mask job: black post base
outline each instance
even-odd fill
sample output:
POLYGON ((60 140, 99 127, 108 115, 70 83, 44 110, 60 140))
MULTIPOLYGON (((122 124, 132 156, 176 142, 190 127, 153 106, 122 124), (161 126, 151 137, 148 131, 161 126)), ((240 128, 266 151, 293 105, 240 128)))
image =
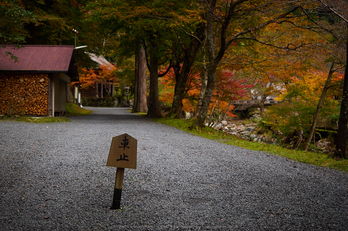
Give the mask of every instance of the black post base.
POLYGON ((112 206, 111 206, 110 210, 120 209, 121 196, 122 190, 123 189, 120 189, 114 188, 114 193, 112 206))

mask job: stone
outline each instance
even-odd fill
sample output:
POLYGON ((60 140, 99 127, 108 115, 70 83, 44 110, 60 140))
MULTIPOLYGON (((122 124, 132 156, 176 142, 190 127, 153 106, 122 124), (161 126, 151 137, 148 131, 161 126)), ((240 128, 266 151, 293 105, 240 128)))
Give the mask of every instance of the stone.
POLYGON ((214 128, 217 130, 223 129, 221 128, 223 127, 221 123, 219 124, 214 128))
POLYGON ((221 124, 224 126, 227 126, 228 122, 224 120, 222 122, 221 120, 221 124))
POLYGON ((192 118, 192 114, 190 112, 186 112, 185 115, 185 119, 191 119, 192 118))
POLYGON ((315 144, 316 147, 323 150, 327 150, 330 146, 331 142, 326 139, 321 139, 323 140, 320 140, 317 142, 315 144))

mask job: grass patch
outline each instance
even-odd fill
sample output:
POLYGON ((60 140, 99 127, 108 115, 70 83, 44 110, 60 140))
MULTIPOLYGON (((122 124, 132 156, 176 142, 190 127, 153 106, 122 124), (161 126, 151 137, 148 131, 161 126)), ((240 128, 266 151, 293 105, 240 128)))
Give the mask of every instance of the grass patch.
POLYGON ((40 123, 52 123, 67 122, 71 122, 71 120, 67 118, 63 117, 33 117, 21 116, 13 120, 23 122, 40 123))
POLYGON ((69 103, 67 103, 66 106, 66 115, 69 116, 87 115, 91 114, 92 112, 92 111, 82 108, 75 104, 69 103))
POLYGON ((163 118, 154 120, 157 122, 178 128, 192 134, 223 143, 230 145, 233 145, 248 149, 250 150, 263 151, 279 156, 285 157, 299 162, 316 165, 316 166, 327 167, 334 169, 339 170, 346 172, 348 171, 348 159, 339 159, 333 158, 328 155, 324 154, 311 152, 307 151, 291 150, 276 145, 260 143, 257 143, 241 139, 229 134, 219 131, 217 131, 211 128, 206 128, 199 130, 193 129, 192 131, 190 128, 192 122, 188 120, 174 119, 163 118))
POLYGON ((63 117, 37 117, 23 116, 25 115, 19 116, 11 116, 5 115, 3 119, 3 120, 12 121, 24 122, 37 123, 49 123, 66 122, 70 122, 71 120, 67 118, 63 117))
POLYGON ((141 112, 137 112, 138 115, 145 116, 147 115, 147 113, 141 112))
MULTIPOLYGON (((14 116, 5 115, 3 119, 3 120, 14 121, 24 122, 37 123, 52 123, 67 122, 71 122, 71 120, 65 117, 32 117, 23 115, 19 116, 16 115, 14 116)), ((68 116, 87 115, 92 113, 92 111, 87 110, 76 105, 75 104, 67 103, 66 106, 67 110, 66 114, 68 116)))

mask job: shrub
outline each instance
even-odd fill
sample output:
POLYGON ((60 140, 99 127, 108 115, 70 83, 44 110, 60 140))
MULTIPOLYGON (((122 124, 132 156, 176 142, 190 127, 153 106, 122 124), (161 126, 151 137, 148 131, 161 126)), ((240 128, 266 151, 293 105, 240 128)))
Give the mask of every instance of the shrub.
POLYGON ((112 97, 99 98, 95 97, 83 97, 82 100, 82 105, 86 106, 103 107, 113 107, 115 103, 116 98, 112 97))
MULTIPOLYGON (((313 116, 316 111, 316 106, 315 102, 310 103, 305 101, 297 100, 290 101, 286 101, 278 105, 273 106, 269 107, 265 114, 263 119, 260 122, 260 126, 267 127, 274 131, 280 131, 283 137, 291 135, 295 131, 303 131, 304 138, 306 139, 310 130, 313 120, 313 116)), ((330 100, 326 100, 320 114, 320 117, 318 122, 317 127, 330 127, 335 119, 334 115, 338 113, 337 101, 330 100)))

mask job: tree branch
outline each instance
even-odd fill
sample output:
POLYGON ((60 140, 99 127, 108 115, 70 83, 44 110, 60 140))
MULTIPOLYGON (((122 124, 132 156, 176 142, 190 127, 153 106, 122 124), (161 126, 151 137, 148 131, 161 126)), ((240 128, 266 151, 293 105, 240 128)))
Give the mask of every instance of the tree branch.
POLYGON ((158 73, 158 77, 162 77, 166 75, 170 70, 172 66, 171 62, 167 69, 164 73, 158 73))
POLYGON ((301 7, 301 9, 311 21, 321 29, 331 34, 337 39, 339 36, 338 36, 331 30, 329 30, 326 28, 317 23, 309 14, 306 10, 301 7))
POLYGON ((242 31, 236 34, 228 41, 228 45, 232 43, 235 40, 242 35, 255 31, 256 31, 269 25, 270 24, 277 22, 277 20, 281 19, 295 11, 301 7, 297 6, 295 7, 289 11, 276 17, 275 18, 268 21, 264 23, 253 28, 250 28, 247 30, 242 31))
POLYGON ((197 39, 200 43, 202 42, 198 37, 193 34, 188 32, 180 25, 173 20, 174 19, 162 17, 150 15, 145 15, 144 17, 152 18, 157 19, 165 20, 170 21, 180 28, 183 32, 189 36, 194 38, 197 39))
POLYGON ((261 41, 256 38, 248 37, 244 37, 235 39, 236 40, 242 39, 245 40, 250 40, 255 41, 263 45, 269 46, 280 49, 287 50, 296 50, 300 48, 305 47, 309 45, 314 45, 311 43, 307 43, 301 44, 298 46, 294 45, 296 44, 288 43, 287 46, 278 46, 274 44, 269 43, 261 41))
POLYGON ((320 3, 326 7, 332 12, 340 18, 347 23, 348 23, 348 19, 347 19, 334 10, 334 9, 322 1, 320 0, 318 0, 320 3))

